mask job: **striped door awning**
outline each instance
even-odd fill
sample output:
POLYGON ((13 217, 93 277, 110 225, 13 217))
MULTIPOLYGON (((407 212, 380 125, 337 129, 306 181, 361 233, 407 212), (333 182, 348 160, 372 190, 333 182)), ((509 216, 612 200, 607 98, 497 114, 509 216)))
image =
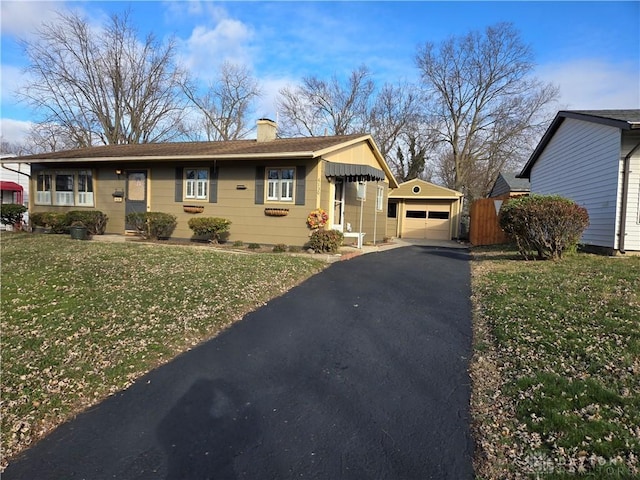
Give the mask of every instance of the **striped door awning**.
POLYGON ((382 170, 366 165, 350 164, 336 163, 327 161, 325 164, 325 177, 330 178, 342 177, 349 182, 358 182, 381 181, 385 180, 385 175, 382 170))

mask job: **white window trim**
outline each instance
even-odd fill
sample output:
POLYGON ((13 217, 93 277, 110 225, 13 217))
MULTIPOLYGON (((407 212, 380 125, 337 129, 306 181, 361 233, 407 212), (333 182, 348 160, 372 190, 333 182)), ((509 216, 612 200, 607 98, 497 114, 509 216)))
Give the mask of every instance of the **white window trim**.
POLYGON ((266 201, 270 203, 284 203, 289 204, 294 203, 295 195, 295 188, 296 168, 291 166, 287 167, 267 167, 265 170, 265 181, 266 185, 265 192, 266 201), (292 179, 282 179, 282 171, 287 170, 293 171, 292 179), (269 179, 269 171, 278 170, 278 179, 269 179), (290 196, 283 197, 284 185, 288 185, 290 196), (270 195, 271 188, 272 184, 275 190, 275 195, 270 195))
POLYGON ((377 186, 376 197, 376 211, 383 211, 384 207, 384 187, 382 186, 377 186))
POLYGON ((207 201, 209 197, 209 193, 210 169, 206 167, 189 167, 184 169, 184 200, 194 200, 207 201), (191 170, 195 171, 195 179, 188 179, 186 173, 191 170), (198 173, 206 170, 206 179, 200 179, 198 173))

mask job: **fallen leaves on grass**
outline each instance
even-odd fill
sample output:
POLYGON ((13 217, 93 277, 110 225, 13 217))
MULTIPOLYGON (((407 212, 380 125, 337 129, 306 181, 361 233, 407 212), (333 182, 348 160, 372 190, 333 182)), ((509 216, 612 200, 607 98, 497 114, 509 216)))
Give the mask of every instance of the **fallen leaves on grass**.
POLYGON ((145 372, 210 337, 254 309, 321 269, 324 264, 307 258, 278 255, 221 253, 208 248, 138 244, 115 244, 73 241, 58 235, 2 235, 2 398, 0 406, 2 415, 2 456, 0 467, 6 467, 7 460, 71 416, 108 395, 128 387, 145 372))
POLYGON ((563 478, 567 475, 584 474, 599 478, 637 478, 639 471, 637 453, 640 447, 640 257, 614 258, 582 254, 567 257, 561 262, 525 262, 510 259, 507 252, 476 251, 472 265, 475 353, 471 366, 473 384, 472 413, 478 450, 476 472, 482 478, 563 478))

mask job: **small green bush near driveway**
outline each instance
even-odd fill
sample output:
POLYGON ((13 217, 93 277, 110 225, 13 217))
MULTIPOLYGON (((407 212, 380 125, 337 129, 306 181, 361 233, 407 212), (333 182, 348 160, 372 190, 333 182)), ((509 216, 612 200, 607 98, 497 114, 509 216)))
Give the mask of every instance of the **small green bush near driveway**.
POLYGON ((125 388, 147 371, 212 336, 247 313, 322 269, 325 264, 309 258, 263 254, 250 255, 216 251, 210 248, 130 243, 74 242, 66 236, 3 233, 0 238, 2 265, 1 299, 2 369, 1 436, 2 444, 1 467, 6 466, 7 460, 69 417, 108 395, 125 388))
POLYGON ((640 270, 640 257, 607 257, 580 253, 565 256, 562 262, 527 262, 519 259, 517 250, 473 249, 472 282, 474 313, 474 356, 471 363, 473 426, 477 442, 476 469, 479 478, 515 478, 567 479, 572 478, 623 479, 640 478, 640 270))

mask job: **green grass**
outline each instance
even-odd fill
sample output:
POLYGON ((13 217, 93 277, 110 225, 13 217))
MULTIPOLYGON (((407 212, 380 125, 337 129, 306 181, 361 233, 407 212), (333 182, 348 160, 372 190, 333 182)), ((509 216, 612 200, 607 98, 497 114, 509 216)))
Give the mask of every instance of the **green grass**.
POLYGON ((221 253, 207 247, 175 246, 129 243, 82 242, 60 235, 3 234, 1 238, 2 281, 1 290, 2 380, 1 425, 2 455, 1 464, 72 415, 110 394, 125 388, 145 372, 212 336, 247 313, 323 268, 324 264, 311 259, 285 255, 221 253))
POLYGON ((527 262, 517 259, 510 251, 474 250, 473 279, 476 354, 471 366, 474 383, 474 416, 481 452, 478 470, 487 477, 564 479, 590 475, 594 478, 638 478, 640 447, 640 257, 608 257, 583 254, 569 255, 561 261, 527 262), (483 385, 483 370, 492 371, 494 379, 490 386, 483 385))

